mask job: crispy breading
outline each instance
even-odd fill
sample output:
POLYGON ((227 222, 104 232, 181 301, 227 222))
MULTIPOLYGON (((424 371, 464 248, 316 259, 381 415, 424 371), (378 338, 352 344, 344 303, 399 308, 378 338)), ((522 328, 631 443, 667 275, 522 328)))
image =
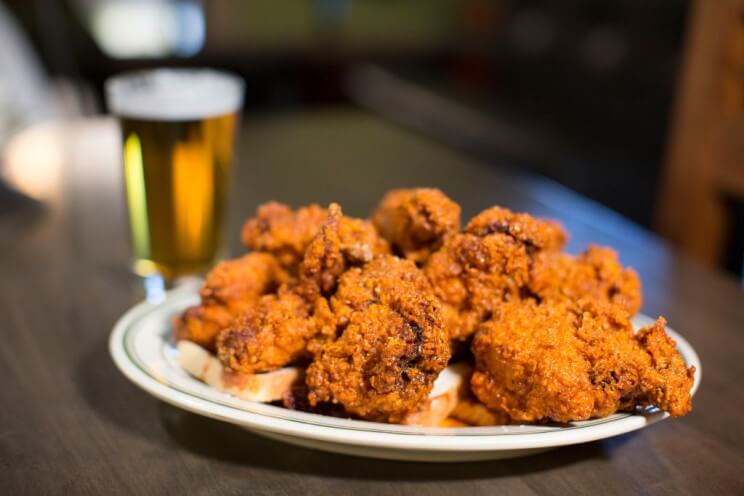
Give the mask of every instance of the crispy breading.
POLYGON ((234 318, 257 300, 262 295, 272 292, 281 284, 287 281, 289 276, 280 266, 275 257, 265 253, 252 253, 236 259, 221 262, 207 275, 203 286, 200 291, 201 303, 189 308, 174 320, 175 335, 176 339, 187 339, 213 351, 217 334, 231 323, 234 318))
POLYGON ((280 289, 277 294, 265 295, 252 305, 226 329, 219 333, 217 340, 217 350, 218 356, 223 365, 232 371, 247 374, 272 371, 303 358, 309 358, 307 347, 311 339, 319 334, 335 332, 335 321, 326 320, 329 314, 323 311, 323 300, 317 300, 311 304, 287 287, 280 289))
MULTIPOLYGON (((370 304, 378 303, 389 306, 393 305, 397 306, 414 301, 408 298, 408 294, 419 295, 425 298, 431 297, 431 288, 428 281, 412 262, 400 259, 391 255, 379 255, 372 262, 362 267, 353 268, 344 273, 339 282, 336 293, 330 299, 333 311, 337 318, 340 326, 344 326, 350 319, 352 313, 363 309, 370 304)), ((435 308, 432 312, 439 316, 439 309, 435 308)))
POLYGON ((613 249, 591 245, 585 251, 575 257, 564 253, 550 252, 543 252, 537 255, 531 271, 529 290, 541 300, 558 301, 574 301, 580 298, 590 298, 620 306, 631 314, 635 314, 640 309, 642 302, 640 278, 633 269, 625 268, 619 263, 617 254, 613 249))
MULTIPOLYGON (((343 216, 341 209, 337 204, 331 204, 321 226, 307 245, 303 256, 299 261, 299 279, 286 286, 275 295, 266 296, 255 305, 246 308, 242 317, 220 335, 218 346, 219 355, 224 364, 232 370, 244 373, 264 372, 278 368, 299 359, 306 358, 316 353, 322 344, 336 337, 336 318, 329 306, 325 296, 334 292, 338 277, 350 266, 362 264, 371 260, 374 254, 387 251, 387 243, 379 236, 370 222, 343 216)), ((287 239, 293 237, 280 234, 292 222, 304 222, 302 218, 308 210, 300 209, 291 222, 276 222, 270 230, 275 239, 287 239)), ((294 225, 289 231, 293 235, 303 230, 294 225)), ((314 213, 311 217, 315 223, 314 213)))
POLYGON ((499 207, 493 207, 480 213, 467 224, 465 231, 450 238, 441 249, 433 254, 423 268, 436 294, 446 307, 447 326, 453 339, 462 340, 470 336, 478 324, 486 320, 504 302, 521 298, 530 278, 530 272, 535 256, 543 251, 559 250, 567 238, 565 232, 557 223, 534 218, 526 214, 518 214, 499 207))
MULTIPOLYGON (((636 406, 656 406, 668 412, 675 418, 689 413, 692 408, 692 403, 690 393, 694 380, 694 367, 687 368, 686 363, 678 351, 675 342, 665 331, 666 320, 661 317, 656 320, 654 324, 638 331, 634 337, 650 359, 650 363, 643 369, 639 394, 631 400, 636 406)), ((631 405, 624 405, 625 410, 631 405)))
POLYGON ((485 237, 497 233, 507 235, 526 247, 530 251, 544 250, 553 251, 560 250, 565 244, 568 237, 564 228, 557 222, 550 220, 537 218, 525 213, 516 213, 506 208, 495 206, 481 212, 470 220, 463 231, 481 237, 485 237))
POLYGON ((332 305, 341 323, 342 333, 338 339, 325 343, 307 370, 306 378, 311 406, 326 402, 341 404, 349 414, 368 420, 399 422, 409 413, 416 410, 427 398, 437 376, 446 366, 450 355, 448 334, 442 325, 439 303, 430 292, 425 291, 427 283, 413 263, 388 255, 381 255, 362 268, 352 268, 342 276, 336 293, 332 299, 332 305))
POLYGON ((257 210, 257 215, 247 220, 243 226, 241 237, 244 245, 250 249, 274 254, 283 266, 295 270, 309 244, 319 231, 327 216, 326 210, 315 204, 300 208, 295 211, 285 204, 274 202, 269 202, 260 206, 257 210))
POLYGON ((419 263, 424 262, 432 252, 440 248, 445 241, 460 230, 460 206, 445 195, 439 189, 429 188, 394 189, 386 194, 370 218, 380 233, 391 245, 395 253, 419 263))
POLYGON ((531 422, 544 421, 566 422, 606 416, 618 410, 630 410, 637 406, 655 405, 675 416, 685 415, 691 408, 690 390, 693 383, 693 368, 686 368, 671 339, 664 333, 664 319, 634 335, 627 312, 617 307, 590 300, 581 300, 575 303, 537 303, 532 300, 508 302, 500 307, 494 318, 481 326, 475 336, 472 347, 476 362, 476 370, 471 380, 472 391, 488 408, 505 413, 515 421, 531 422))
POLYGON ((300 263, 298 291, 310 301, 320 296, 328 296, 334 292, 340 276, 350 267, 362 265, 372 260, 374 255, 389 252, 388 243, 379 236, 373 225, 367 221, 344 216, 339 205, 332 203, 328 208, 328 215, 318 233, 309 244, 300 263))

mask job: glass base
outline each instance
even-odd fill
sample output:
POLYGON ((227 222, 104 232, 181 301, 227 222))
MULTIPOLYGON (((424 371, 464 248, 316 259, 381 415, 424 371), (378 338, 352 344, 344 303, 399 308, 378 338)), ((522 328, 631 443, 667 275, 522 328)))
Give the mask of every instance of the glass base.
POLYGON ((149 302, 153 304, 158 304, 164 300, 167 288, 165 279, 159 274, 153 274, 148 276, 144 277, 144 284, 146 299, 149 302))
POLYGON ((147 301, 151 303, 160 303, 165 297, 166 291, 183 285, 197 285, 202 279, 201 275, 207 267, 202 267, 202 265, 185 268, 193 270, 165 271, 161 264, 145 259, 136 259, 132 265, 133 271, 142 278, 147 301))
POLYGON ((215 262, 214 260, 175 264, 167 263, 159 263, 149 259, 137 258, 132 263, 132 270, 138 275, 145 278, 155 274, 160 274, 164 279, 169 281, 181 278, 197 277, 211 269, 215 262))

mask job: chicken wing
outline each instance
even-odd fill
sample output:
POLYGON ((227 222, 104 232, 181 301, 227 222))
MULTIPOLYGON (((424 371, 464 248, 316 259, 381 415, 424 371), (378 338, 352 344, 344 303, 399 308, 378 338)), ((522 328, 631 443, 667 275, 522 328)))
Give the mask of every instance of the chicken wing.
POLYGON ((476 334, 472 346, 477 366, 470 382, 473 392, 488 408, 503 412, 515 421, 537 422, 544 421, 566 422, 606 416, 619 410, 630 410, 637 406, 653 405, 667 411, 673 416, 682 416, 690 411, 694 367, 687 368, 674 343, 664 332, 664 319, 634 335, 627 313, 615 306, 605 305, 592 300, 580 300, 575 303, 537 303, 532 300, 508 302, 499 308, 493 319, 482 325, 476 334))
POLYGON ((448 328, 454 340, 463 340, 470 336, 480 322, 487 320, 497 307, 504 302, 521 298, 530 280, 530 272, 535 256, 540 253, 560 249, 566 240, 566 233, 557 223, 536 219, 526 214, 520 214, 495 206, 480 213, 468 223, 463 233, 455 235, 438 251, 433 254, 424 266, 424 270, 433 287, 436 296, 442 300, 448 328))
POLYGON ((640 309, 642 301, 640 279, 634 270, 622 267, 614 250, 596 246, 589 246, 584 252, 575 257, 564 253, 548 252, 539 253, 532 268, 529 286, 530 292, 542 300, 557 301, 574 301, 580 298, 590 298, 619 306, 632 315, 640 309))
POLYGON ((436 378, 446 366, 450 355, 448 334, 442 325, 439 303, 427 288, 428 283, 413 263, 388 255, 381 255, 362 268, 351 268, 341 277, 336 294, 330 299, 341 334, 339 338, 325 343, 307 370, 306 380, 309 390, 309 402, 314 406, 322 402, 340 403, 349 414, 368 420, 399 422, 409 413, 416 410, 426 400, 436 378))
POLYGON ((244 244, 250 249, 274 254, 284 268, 295 269, 302 257, 309 244, 319 231, 327 216, 327 211, 315 204, 300 208, 295 211, 285 204, 270 202, 259 206, 256 217, 248 219, 244 225, 241 236, 244 244))
POLYGON ((201 304, 191 307, 175 319, 174 326, 176 339, 185 339, 190 340, 213 351, 217 334, 231 323, 234 318, 257 300, 262 295, 272 292, 281 284, 287 281, 289 276, 280 266, 275 257, 265 253, 251 253, 239 258, 219 263, 207 276, 204 284, 200 291, 201 304))
POLYGON ((264 295, 235 320, 232 325, 220 332, 217 339, 217 355, 223 365, 232 371, 247 374, 273 371, 298 360, 310 357, 307 349, 309 341, 318 335, 335 334, 335 322, 325 299, 319 298, 311 304, 288 287, 282 287, 277 294, 264 295))
POLYGON ((391 245, 395 253, 419 263, 423 263, 433 251, 439 249, 445 240, 457 233, 460 227, 460 206, 437 189, 429 188, 391 190, 387 193, 371 217, 373 223, 380 233, 391 245))
POLYGON ((516 213, 502 207, 495 206, 481 212, 470 220, 466 226, 464 231, 482 238, 495 234, 506 235, 523 245, 530 252, 535 252, 539 250, 554 251, 560 250, 565 244, 568 236, 563 227, 555 221, 537 218, 525 213, 516 213))
POLYGON ((310 243, 300 264, 299 274, 299 292, 311 302, 319 296, 329 296, 335 291, 338 279, 344 271, 353 266, 361 265, 372 260, 374 254, 389 253, 388 243, 379 236, 373 225, 367 221, 344 216, 339 205, 334 203, 328 207, 328 214, 318 233, 310 243))
MULTIPOLYGON (((284 287, 275 295, 264 296, 257 304, 247 307, 243 315, 229 328, 220 334, 217 347, 220 360, 231 370, 244 373, 264 372, 276 369, 294 361, 314 355, 325 342, 336 337, 336 317, 331 310, 327 299, 335 290, 338 279, 349 267, 370 261, 375 253, 387 252, 387 244, 377 233, 371 223, 343 216, 340 205, 330 204, 321 226, 304 229, 301 225, 309 221, 313 226, 317 224, 313 206, 293 213, 283 207, 268 205, 259 210, 259 218, 267 212, 275 210, 283 213, 276 217, 266 233, 268 241, 262 245, 265 249, 270 247, 298 264, 299 277, 284 287), (303 245, 307 245, 301 258, 297 259, 297 251, 303 245), (312 231, 316 233, 309 242, 304 238, 312 231)), ((252 232, 256 223, 249 221, 244 232, 252 232)))

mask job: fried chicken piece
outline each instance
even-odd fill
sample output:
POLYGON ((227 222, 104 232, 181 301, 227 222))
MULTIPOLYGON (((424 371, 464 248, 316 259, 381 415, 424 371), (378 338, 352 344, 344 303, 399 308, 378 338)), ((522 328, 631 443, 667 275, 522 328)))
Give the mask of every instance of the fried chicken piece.
POLYGON ((424 269, 436 295, 443 303, 443 311, 447 327, 453 340, 464 340, 473 332, 478 324, 489 317, 494 308, 504 301, 519 297, 520 288, 528 281, 530 259, 523 246, 506 236, 499 235, 481 238, 468 234, 458 234, 444 247, 430 258, 424 269))
POLYGON ((693 366, 687 369, 673 342, 664 332, 664 319, 634 335, 627 312, 615 307, 588 300, 581 300, 575 304, 545 302, 538 304, 532 300, 510 302, 501 306, 494 318, 479 328, 471 345, 477 365, 471 380, 472 392, 491 410, 503 412, 515 421, 535 422, 542 421, 568 422, 606 416, 619 410, 630 410, 637 406, 655 405, 676 417, 691 411, 690 390, 693 384, 693 366))
MULTIPOLYGON (((254 306, 249 307, 235 324, 220 334, 218 345, 219 356, 224 365, 237 372, 254 373, 274 370, 294 361, 315 355, 326 341, 334 339, 336 335, 336 319, 325 296, 332 293, 341 274, 351 265, 360 265, 371 260, 374 254, 387 251, 387 244, 377 233, 371 223, 343 216, 341 209, 337 204, 330 204, 323 222, 307 245, 299 266, 299 279, 273 295, 265 296, 254 306)), ((304 238, 309 231, 304 231, 298 226, 309 218, 312 225, 316 224, 314 207, 299 210, 296 214, 283 207, 269 205, 263 208, 258 215, 277 209, 284 212, 268 231, 273 241, 288 240, 294 236, 294 241, 285 245, 266 243, 264 247, 274 246, 278 253, 291 254, 292 260, 297 260, 295 250, 305 243, 304 238), (286 251, 281 246, 291 246, 292 250, 286 251), (292 217, 288 222, 284 216, 292 217)), ((246 225, 247 232, 254 228, 250 220, 246 225)))
POLYGON ((567 233, 560 224, 555 221, 537 218, 525 213, 516 213, 502 207, 495 206, 481 212, 470 220, 465 228, 464 232, 481 237, 486 237, 493 234, 502 234, 507 235, 516 241, 525 246, 528 251, 535 252, 539 250, 556 251, 561 249, 567 241, 567 233))
POLYGON ((453 339, 464 340, 472 334, 478 324, 488 319, 495 309, 504 302, 521 298, 530 278, 530 272, 535 256, 541 252, 559 250, 566 241, 565 231, 555 222, 537 219, 525 214, 518 214, 499 207, 494 207, 481 212, 468 223, 463 233, 455 235, 438 251, 429 258, 424 269, 437 297, 441 299, 445 307, 444 312, 447 326, 453 339))
MULTIPOLYGON (((642 374, 640 392, 634 399, 635 404, 639 406, 656 406, 676 417, 684 415, 692 410, 690 391, 694 382, 694 367, 687 368, 684 360, 677 350, 675 341, 667 335, 665 330, 666 320, 660 316, 653 325, 642 329, 635 335, 635 339, 650 358, 651 366, 646 368, 642 374)), ((624 409, 630 408, 627 404, 624 409)))
POLYGON ((632 315, 640 309, 642 302, 640 278, 633 269, 625 268, 619 263, 617 253, 608 247, 589 246, 584 252, 574 257, 565 253, 544 252, 537 255, 532 269, 529 290, 540 299, 554 301, 574 301, 582 297, 586 297, 620 306, 632 315))
POLYGON ((319 231, 327 216, 327 211, 315 204, 300 208, 294 212, 288 205, 276 202, 269 202, 258 207, 256 217, 248 219, 243 227, 241 235, 244 245, 250 249, 274 254, 282 265, 286 268, 294 268, 302 258, 307 247, 319 231))
MULTIPOLYGON (((425 298, 431 297, 431 286, 421 271, 412 262, 404 260, 392 255, 381 255, 374 258, 372 262, 362 267, 353 268, 345 273, 340 279, 336 292, 330 299, 332 309, 338 321, 340 327, 344 327, 349 321, 353 313, 363 309, 371 304, 379 304, 396 307, 404 303, 411 303, 410 295, 420 295, 425 298)), ((433 312, 438 314, 439 310, 434 308, 433 312)))
POLYGON ((299 359, 308 357, 307 346, 311 339, 319 334, 335 333, 335 324, 325 299, 319 299, 311 304, 287 287, 283 287, 275 294, 265 295, 252 305, 226 329, 219 333, 217 340, 217 355, 224 366, 235 372, 248 374, 266 372, 278 369, 299 359))
POLYGON ((311 302, 321 295, 328 296, 334 292, 339 278, 348 268, 370 262, 374 255, 389 252, 388 243, 379 236, 373 225, 367 221, 344 216, 339 205, 333 202, 328 208, 328 215, 318 233, 310 243, 301 262, 299 272, 299 292, 311 302))
POLYGON ((449 198, 438 189, 430 188, 392 190, 386 194, 370 219, 382 236, 389 242, 396 253, 417 263, 423 263, 432 252, 440 248, 446 239, 457 233, 460 227, 460 206, 449 198))
POLYGON ((338 339, 325 343, 307 370, 306 381, 309 388, 308 399, 313 406, 326 402, 341 404, 349 414, 363 419, 396 423, 401 421, 408 413, 416 411, 427 398, 437 376, 446 366, 450 355, 448 334, 442 325, 439 303, 427 289, 428 283, 413 263, 388 255, 381 255, 362 268, 352 268, 341 277, 337 291, 331 302, 343 332, 338 339))
POLYGON ((192 341, 208 349, 213 350, 218 332, 228 326, 237 315, 251 305, 262 295, 273 291, 289 277, 272 255, 264 253, 251 253, 236 259, 220 262, 206 277, 205 283, 200 291, 201 304, 189 308, 174 320, 175 336, 177 340, 186 339, 192 341))

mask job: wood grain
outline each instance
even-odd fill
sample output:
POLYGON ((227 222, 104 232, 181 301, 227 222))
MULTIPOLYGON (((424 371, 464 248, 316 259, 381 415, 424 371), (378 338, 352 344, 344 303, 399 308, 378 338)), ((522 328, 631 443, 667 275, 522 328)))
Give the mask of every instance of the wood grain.
POLYGON ((692 415, 609 440, 555 450, 527 458, 495 462, 439 465, 377 461, 315 452, 266 440, 234 427, 171 408, 140 391, 115 370, 107 351, 107 338, 113 322, 143 295, 138 281, 127 269, 129 253, 116 151, 94 143, 111 143, 113 128, 105 121, 65 126, 67 151, 58 194, 43 208, 22 208, 0 213, 0 313, 3 317, 0 361, 0 494, 353 494, 477 495, 482 494, 744 494, 744 463, 744 361, 741 356, 744 327, 744 297, 735 282, 676 253, 657 238, 611 212, 552 183, 535 178, 504 173, 404 131, 364 112, 340 110, 247 119, 235 181, 232 229, 235 252, 239 224, 260 202, 273 198, 294 203, 340 201, 350 214, 366 215, 386 188, 426 184, 443 188, 463 205, 466 216, 495 203, 560 219, 572 233, 570 249, 575 251, 592 241, 617 247, 623 260, 637 268, 645 280, 647 314, 662 314, 696 347, 703 364, 703 378, 692 415))

